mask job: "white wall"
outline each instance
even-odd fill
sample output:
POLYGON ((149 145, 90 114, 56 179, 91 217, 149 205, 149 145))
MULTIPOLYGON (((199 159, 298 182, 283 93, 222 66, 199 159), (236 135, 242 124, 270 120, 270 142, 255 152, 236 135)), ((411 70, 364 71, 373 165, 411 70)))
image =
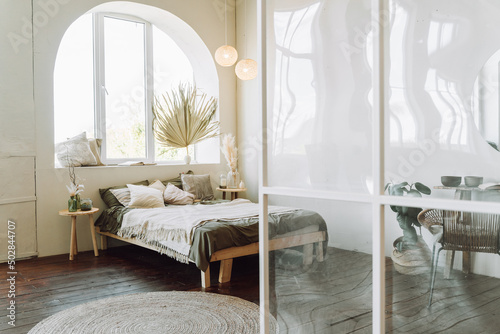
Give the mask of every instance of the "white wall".
POLYGON ((16 225, 16 257, 21 258, 36 255, 35 183, 35 131, 33 93, 33 57, 31 32, 28 24, 31 17, 31 0, 7 0, 0 2, 0 116, 0 252, 0 261, 7 259, 7 220, 12 220, 16 225))
MULTIPOLYGON (((259 137, 261 132, 260 125, 260 107, 258 103, 258 78, 252 80, 244 81, 237 79, 237 144, 239 151, 239 155, 238 168, 242 179, 245 183, 248 190, 243 196, 255 202, 258 200, 258 158, 260 154, 260 142, 259 137)), ((245 1, 236 1, 237 7, 236 25, 237 39, 237 43, 236 47, 239 52, 239 60, 249 58, 257 61, 257 19, 256 21, 257 8, 256 1, 247 1, 245 10, 245 1)), ((235 73, 234 72, 234 67, 229 68, 235 73)))
MULTIPOLYGON (((54 169, 53 72, 58 46, 67 27, 81 15, 95 7, 111 1, 99 0, 57 0, 35 1, 23 0, 1 1, 0 28, 4 37, 11 31, 27 38, 18 45, 19 52, 10 47, 10 42, 3 37, 1 46, 0 79, 2 90, 2 102, 0 107, 2 118, 10 121, 1 123, 1 157, 23 154, 29 156, 33 167, 36 152, 36 228, 35 223, 35 201, 27 209, 25 204, 4 205, 0 202, 0 218, 8 217, 12 219, 25 220, 30 224, 29 232, 19 230, 18 240, 24 240, 19 245, 30 242, 30 251, 38 251, 40 256, 69 253, 69 218, 58 216, 57 212, 67 206, 68 195, 65 185, 69 183, 67 169, 54 169), (31 44, 31 28, 35 39, 31 44), (38 236, 36 248, 35 232, 38 236), (28 219, 24 217, 31 211, 28 219)), ((183 1, 145 0, 130 2, 117 2, 125 11, 138 8, 133 3, 154 7, 162 10, 153 11, 146 7, 135 11, 134 15, 145 15, 152 20, 163 20, 166 16, 164 10, 184 20, 199 36, 206 46, 209 54, 213 54, 217 48, 224 43, 224 13, 218 2, 189 0, 183 1)), ((146 179, 167 179, 191 169, 196 173, 209 173, 213 178, 215 186, 219 173, 226 169, 220 164, 133 167, 127 168, 113 167, 77 168, 76 173, 85 185, 84 197, 90 197, 98 208, 105 209, 98 193, 98 188, 146 179)), ((218 67, 219 87, 213 90, 219 92, 221 132, 236 132, 236 99, 234 74, 218 67)), ((30 185, 28 177, 30 162, 19 161, 28 168, 16 168, 11 162, 2 162, 1 186, 15 178, 22 181, 8 189, 19 189, 27 183, 25 196, 34 196, 34 175, 30 185)), ((92 249, 88 224, 83 218, 78 224, 79 251, 92 249)), ((228 41, 234 43, 234 16, 228 15, 228 41)))

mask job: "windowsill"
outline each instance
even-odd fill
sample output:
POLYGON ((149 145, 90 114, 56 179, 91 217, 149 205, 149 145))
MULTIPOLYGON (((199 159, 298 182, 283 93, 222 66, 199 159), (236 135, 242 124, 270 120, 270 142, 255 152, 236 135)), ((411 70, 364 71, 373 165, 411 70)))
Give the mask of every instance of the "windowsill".
MULTIPOLYGON (((173 162, 171 163, 158 163, 154 165, 146 165, 126 166, 122 166, 117 164, 113 164, 100 166, 89 166, 73 167, 76 168, 94 169, 111 168, 153 168, 162 167, 177 166, 175 167, 182 166, 188 167, 191 166, 209 166, 218 165, 221 163, 205 163, 191 162, 190 164, 186 164, 182 162, 173 162)), ((55 169, 65 169, 69 167, 66 167, 56 166, 55 169)))

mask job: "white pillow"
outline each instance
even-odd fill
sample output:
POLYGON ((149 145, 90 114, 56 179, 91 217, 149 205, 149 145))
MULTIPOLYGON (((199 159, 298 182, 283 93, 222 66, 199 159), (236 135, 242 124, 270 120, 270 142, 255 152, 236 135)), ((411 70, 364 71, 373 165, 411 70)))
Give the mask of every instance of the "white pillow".
POLYGON ((193 203, 195 199, 195 195, 192 194, 188 192, 182 190, 170 183, 168 183, 166 188, 163 194, 163 198, 166 203, 180 205, 191 204, 193 203))
POLYGON ((155 180, 153 183, 149 184, 149 187, 159 190, 163 193, 164 192, 166 188, 164 184, 159 180, 155 180))
POLYGON ((164 207, 164 203, 162 193, 160 190, 147 186, 140 186, 129 184, 127 184, 128 189, 130 190, 131 200, 128 206, 130 208, 151 208, 164 207))
POLYGON ((55 148, 57 158, 60 163, 63 167, 73 166, 78 167, 88 165, 96 165, 97 163, 93 153, 90 148, 88 140, 85 132, 82 133, 65 141, 57 144, 55 148))
POLYGON ((100 149, 102 141, 102 139, 90 138, 88 138, 89 146, 96 160, 96 165, 100 166, 104 166, 104 165, 101 160, 100 155, 100 149))

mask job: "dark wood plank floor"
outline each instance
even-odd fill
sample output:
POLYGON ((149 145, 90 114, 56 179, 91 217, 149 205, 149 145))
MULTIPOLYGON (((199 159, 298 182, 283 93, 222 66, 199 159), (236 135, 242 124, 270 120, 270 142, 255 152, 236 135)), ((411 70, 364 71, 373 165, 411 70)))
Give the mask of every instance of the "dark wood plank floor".
MULTIPOLYGON (((259 296, 258 256, 252 256, 236 259, 234 263, 232 282, 224 284, 217 284, 218 264, 212 264, 212 287, 207 289, 200 288, 200 273, 194 265, 182 264, 152 251, 133 246, 127 246, 103 251, 99 257, 94 257, 92 252, 79 253, 76 260, 70 262, 67 255, 54 256, 17 262, 16 301, 16 327, 12 328, 7 323, 6 299, 8 288, 5 278, 0 281, 1 308, 0 313, 0 333, 26 333, 39 321, 59 311, 93 300, 119 295, 142 292, 175 290, 182 291, 205 291, 236 296, 258 304, 259 296)), ((276 283, 274 293, 281 333, 371 333, 372 276, 370 255, 355 252, 329 248, 325 262, 306 266, 301 265, 300 253, 292 251, 278 252, 275 259, 276 270, 271 273, 276 283)), ((393 271, 391 263, 388 258, 386 278, 386 319, 387 333, 499 333, 500 319, 497 314, 500 309, 500 280, 478 275, 465 275, 455 271, 451 280, 437 279, 434 302, 431 308, 426 308, 429 280, 428 275, 408 276, 393 271)))

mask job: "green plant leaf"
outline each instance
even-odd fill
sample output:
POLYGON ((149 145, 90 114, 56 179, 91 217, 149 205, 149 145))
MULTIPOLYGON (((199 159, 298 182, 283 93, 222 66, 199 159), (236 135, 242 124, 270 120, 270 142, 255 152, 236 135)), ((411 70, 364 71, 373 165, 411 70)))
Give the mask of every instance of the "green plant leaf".
POLYGON ((403 188, 409 185, 408 182, 404 182, 394 185, 395 188, 403 188))
POLYGON ((431 194, 431 189, 423 184, 419 182, 417 182, 414 184, 416 189, 420 192, 424 194, 429 195, 431 194))
POLYGON ((417 190, 413 189, 409 191, 408 190, 407 196, 412 197, 422 197, 421 193, 417 190))

